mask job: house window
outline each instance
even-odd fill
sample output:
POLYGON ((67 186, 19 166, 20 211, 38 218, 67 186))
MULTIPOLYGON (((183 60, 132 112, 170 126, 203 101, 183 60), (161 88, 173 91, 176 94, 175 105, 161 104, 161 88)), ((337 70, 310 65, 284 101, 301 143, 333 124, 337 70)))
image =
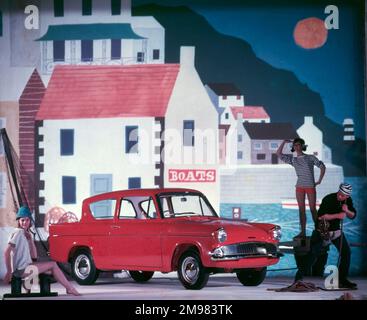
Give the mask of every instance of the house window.
POLYGON ((61 129, 60 132, 60 155, 62 156, 66 156, 73 155, 74 153, 74 130, 72 129, 61 129))
POLYGON ((225 119, 229 119, 229 113, 225 113, 225 119))
POLYGON ((53 58, 54 62, 63 61, 65 61, 65 41, 61 41, 53 41, 53 58))
POLYGON ((160 50, 158 49, 154 49, 153 52, 153 60, 159 60, 160 58, 160 50))
POLYGON ((239 96, 238 94, 236 98, 238 99, 236 100, 238 100, 242 99, 241 98, 240 94, 239 96))
POLYGON ((121 0, 111 0, 111 9, 112 15, 120 15, 121 13, 121 0))
POLYGON ((184 120, 183 123, 183 145, 186 146, 194 146, 195 141, 194 140, 194 130, 195 125, 193 120, 184 120))
POLYGON ((221 97, 224 99, 222 100, 226 100, 227 98, 227 96, 225 95, 221 97))
POLYGON ((137 55, 137 62, 144 62, 144 52, 138 52, 137 55))
POLYGON ((242 151, 238 151, 237 154, 237 159, 239 160, 243 159, 243 152, 242 151))
POLYGON ((257 155, 257 160, 265 160, 266 158, 266 154, 262 154, 260 153, 258 154, 257 155))
POLYGON ((111 42, 111 59, 113 60, 117 60, 121 59, 121 39, 112 39, 111 42))
MULTIPOLYGON (((3 140, 0 136, 0 156, 4 155, 4 149, 3 140)), ((6 119, 4 118, 0 118, 0 129, 5 128, 6 126, 6 119)))
POLYGON ((83 16, 92 15, 92 0, 83 0, 82 3, 82 14, 83 16))
POLYGON ((128 153, 138 153, 138 126, 126 126, 125 129, 125 152, 128 153))
POLYGON ((3 21, 1 20, 3 20, 2 16, 2 12, 0 9, 0 37, 3 36, 3 21))
POLYGON ((265 123, 266 121, 265 120, 261 120, 261 123, 265 123))
POLYGON ((81 60, 85 62, 88 61, 92 61, 93 59, 93 40, 82 40, 81 43, 81 60))
POLYGON ((132 177, 128 179, 128 189, 140 189, 141 187, 141 178, 139 177, 132 177))
POLYGON ((238 142, 242 142, 243 141, 243 137, 240 133, 238 136, 238 142))
POLYGON ((6 206, 6 185, 7 181, 5 173, 1 172, 0 173, 0 208, 5 208, 6 206))
POLYGON ((76 177, 70 176, 63 176, 62 179, 62 203, 65 204, 75 204, 76 202, 76 177))
POLYGON ((273 150, 277 150, 279 146, 279 144, 274 142, 270 142, 269 145, 269 149, 273 150))
POLYGON ((64 15, 64 1, 62 0, 54 0, 54 16, 57 17, 63 17, 64 15))
POLYGON ((262 150, 262 143, 254 143, 254 150, 262 150))

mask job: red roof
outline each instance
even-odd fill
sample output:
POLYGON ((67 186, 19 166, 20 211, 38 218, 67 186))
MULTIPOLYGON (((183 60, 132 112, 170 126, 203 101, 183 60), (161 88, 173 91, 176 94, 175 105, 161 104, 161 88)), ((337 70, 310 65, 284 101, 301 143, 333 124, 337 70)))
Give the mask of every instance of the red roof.
POLYGON ((242 113, 242 118, 245 119, 269 119, 270 117, 262 106, 244 106, 242 107, 231 107, 231 110, 234 117, 236 119, 238 118, 238 114, 242 113))
POLYGON ((107 66, 56 66, 54 70, 36 118, 39 120, 50 119, 102 118, 117 117, 164 117, 179 69, 178 64, 107 66))

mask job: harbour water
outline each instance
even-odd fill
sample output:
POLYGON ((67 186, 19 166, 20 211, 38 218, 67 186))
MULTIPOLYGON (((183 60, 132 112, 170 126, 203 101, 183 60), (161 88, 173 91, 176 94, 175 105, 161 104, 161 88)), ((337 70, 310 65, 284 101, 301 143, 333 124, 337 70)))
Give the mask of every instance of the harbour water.
MULTIPOLYGON (((344 180, 353 185, 353 190, 352 199, 357 212, 355 220, 345 219, 343 225, 343 230, 350 244, 352 244, 351 249, 352 254, 350 270, 350 274, 359 276, 367 274, 367 262, 365 258, 367 255, 367 214, 366 210, 367 206, 367 177, 349 177, 344 180)), ((220 206, 220 216, 227 218, 233 218, 232 208, 236 207, 241 208, 241 219, 246 219, 250 222, 264 222, 278 224, 282 229, 282 241, 291 241, 293 237, 300 232, 298 210, 283 208, 280 200, 279 203, 265 204, 222 203, 220 206)), ((277 265, 273 266, 268 270, 275 270, 267 274, 270 276, 275 275, 290 275, 295 274, 296 270, 289 270, 279 271, 279 269, 287 269, 296 268, 296 263, 292 254, 286 254, 277 265)), ((338 252, 332 244, 329 251, 328 265, 336 265, 338 260, 338 252)), ((307 210, 307 235, 311 235, 313 228, 311 213, 307 210)))

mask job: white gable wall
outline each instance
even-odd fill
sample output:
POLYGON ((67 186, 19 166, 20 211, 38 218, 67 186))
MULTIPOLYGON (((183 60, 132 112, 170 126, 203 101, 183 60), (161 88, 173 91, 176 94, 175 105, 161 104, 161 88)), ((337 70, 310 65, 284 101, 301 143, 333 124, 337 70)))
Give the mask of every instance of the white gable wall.
POLYGON ((218 131, 217 112, 205 89, 203 84, 194 66, 194 47, 181 47, 181 66, 168 106, 165 123, 166 130, 175 130, 179 137, 176 143, 169 143, 168 135, 165 136, 165 160, 170 155, 182 155, 180 163, 169 163, 165 162, 165 187, 178 187, 198 189, 205 194, 216 209, 219 209, 219 177, 218 166, 219 162, 218 147, 218 131), (204 170, 213 169, 216 173, 216 182, 173 183, 169 183, 168 172, 169 169, 187 169, 204 170), (195 147, 183 146, 183 120, 195 120, 195 147), (207 149, 201 145, 199 140, 198 131, 206 131, 208 134, 206 141, 207 149), (195 151, 204 156, 201 158, 195 156, 195 151), (203 149, 208 150, 203 153, 203 149))
POLYGON ((44 141, 38 146, 44 150, 44 156, 40 157, 39 162, 44 164, 44 170, 41 177, 45 184, 45 189, 40 191, 40 196, 45 198, 45 206, 40 208, 40 213, 45 213, 51 208, 55 206, 61 207, 67 211, 72 211, 80 217, 82 200, 90 196, 90 184, 91 174, 112 174, 112 190, 128 189, 128 177, 141 177, 141 188, 154 188, 154 176, 160 174, 156 172, 153 153, 156 142, 154 138, 154 118, 106 118, 101 119, 56 120, 45 120, 38 133, 44 136, 44 141), (137 125, 139 129, 139 154, 125 154, 125 129, 126 125, 137 125), (76 176, 76 204, 62 204, 62 176, 76 176), (60 129, 74 129, 74 156, 60 156, 60 129))
POLYGON ((303 125, 297 130, 297 134, 303 139, 305 140, 306 144, 307 145, 308 145, 306 153, 309 154, 314 154, 319 158, 317 159, 323 160, 323 134, 321 130, 316 127, 313 123, 313 117, 305 117, 305 121, 303 125))

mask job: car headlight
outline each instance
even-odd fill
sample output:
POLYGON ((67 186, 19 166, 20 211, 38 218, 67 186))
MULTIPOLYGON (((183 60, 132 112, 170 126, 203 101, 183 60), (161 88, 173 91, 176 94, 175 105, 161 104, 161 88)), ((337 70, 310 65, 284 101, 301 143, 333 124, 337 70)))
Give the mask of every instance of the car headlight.
POLYGON ((219 242, 223 242, 227 240, 227 234, 224 228, 220 228, 214 232, 213 235, 215 239, 219 242))
POLYGON ((282 235, 281 228, 282 227, 276 226, 275 227, 271 229, 271 234, 272 238, 278 241, 280 240, 282 235))

